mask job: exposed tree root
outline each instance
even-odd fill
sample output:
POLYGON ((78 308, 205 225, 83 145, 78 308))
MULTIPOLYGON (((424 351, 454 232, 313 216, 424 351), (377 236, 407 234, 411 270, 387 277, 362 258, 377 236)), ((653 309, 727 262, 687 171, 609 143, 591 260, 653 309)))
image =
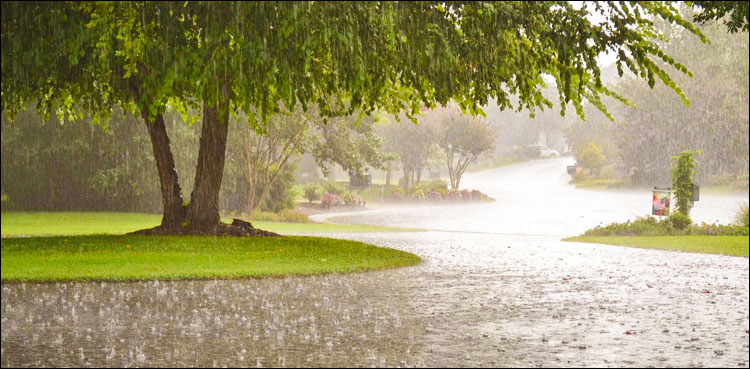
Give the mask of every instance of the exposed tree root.
POLYGON ((231 224, 220 223, 209 227, 203 227, 199 228, 186 226, 187 227, 167 227, 159 226, 152 228, 140 230, 130 233, 132 235, 194 235, 217 236, 232 236, 236 237, 253 236, 280 236, 279 234, 254 228, 251 223, 235 218, 231 224))

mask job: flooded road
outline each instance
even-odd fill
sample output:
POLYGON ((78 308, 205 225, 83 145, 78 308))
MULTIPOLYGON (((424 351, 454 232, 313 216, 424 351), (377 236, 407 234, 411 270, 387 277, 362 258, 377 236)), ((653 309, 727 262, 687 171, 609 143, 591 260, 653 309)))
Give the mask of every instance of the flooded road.
MULTIPOLYGON (((345 218, 337 217, 333 221, 362 224, 374 224, 448 231, 492 233, 514 235, 547 235, 563 237, 576 236, 597 225, 636 219, 650 214, 652 193, 649 189, 622 191, 598 191, 577 189, 567 183, 571 180, 564 167, 574 163, 573 158, 560 158, 534 161, 466 175, 462 180, 462 188, 478 189, 496 199, 496 202, 477 205, 471 205, 406 207, 353 214, 345 218)), ((710 195, 702 194, 689 215, 695 223, 708 222, 731 223, 742 201, 748 202, 748 195, 710 195)), ((331 215, 317 218, 325 219, 331 215)))
MULTIPOLYGON (((748 260, 743 258, 561 242, 559 238, 578 234, 595 225, 645 216, 650 210, 650 192, 601 192, 577 190, 567 185, 566 158, 520 164, 470 175, 464 181, 466 188, 476 188, 496 198, 498 202, 473 205, 386 209, 335 217, 334 221, 431 229, 427 232, 329 235, 401 249, 421 256, 425 262, 415 267, 359 274, 232 281, 197 281, 126 283, 6 284, 2 285, 2 366, 544 366, 675 366, 748 367, 748 260)), ((691 215, 695 221, 730 221, 738 202, 748 198, 703 196, 691 215)))

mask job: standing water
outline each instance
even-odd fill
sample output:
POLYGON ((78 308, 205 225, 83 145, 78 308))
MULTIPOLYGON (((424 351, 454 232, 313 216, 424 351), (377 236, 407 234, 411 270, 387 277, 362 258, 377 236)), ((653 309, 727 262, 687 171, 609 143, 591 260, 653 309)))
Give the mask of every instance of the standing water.
MULTIPOLYGON (((591 366, 707 366, 748 367, 748 261, 743 258, 561 242, 559 238, 576 235, 593 226, 645 216, 650 210, 650 192, 598 192, 572 189, 564 170, 566 158, 531 162, 470 175, 463 180, 467 188, 477 188, 498 200, 492 204, 388 209, 353 214, 334 221, 425 228, 427 232, 330 235, 401 249, 422 256, 425 262, 415 267, 357 274, 251 280, 114 283, 3 284, 2 289, 2 366, 591 366)), ((691 214, 695 221, 729 221, 742 196, 702 197, 691 214)))

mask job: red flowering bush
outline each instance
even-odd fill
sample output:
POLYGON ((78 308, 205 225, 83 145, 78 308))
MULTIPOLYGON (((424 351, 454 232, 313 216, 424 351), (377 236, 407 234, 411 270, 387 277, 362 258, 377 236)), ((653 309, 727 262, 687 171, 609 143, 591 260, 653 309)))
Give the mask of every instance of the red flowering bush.
POLYGON ((332 206, 340 205, 342 202, 340 197, 334 194, 326 192, 323 196, 322 200, 321 201, 322 206, 326 208, 330 208, 332 206))

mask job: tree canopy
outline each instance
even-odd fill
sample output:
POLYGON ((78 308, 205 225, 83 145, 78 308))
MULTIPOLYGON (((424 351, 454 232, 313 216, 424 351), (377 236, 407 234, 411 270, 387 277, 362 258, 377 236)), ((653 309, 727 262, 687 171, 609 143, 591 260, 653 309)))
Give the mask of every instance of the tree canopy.
POLYGON ((12 113, 37 98, 45 109, 84 109, 98 114, 116 104, 132 101, 121 84, 133 79, 147 79, 141 95, 154 113, 171 98, 199 104, 206 97, 217 100, 222 70, 231 75, 232 106, 267 118, 282 102, 291 108, 299 101, 302 105, 319 104, 322 112, 355 111, 371 112, 378 107, 415 113, 420 106, 445 105, 452 97, 464 108, 475 109, 492 97, 504 108, 511 107, 510 96, 518 94, 518 108, 532 108, 550 103, 541 93, 543 73, 554 77, 562 100, 578 107, 586 99, 598 104, 600 94, 611 93, 602 86, 596 58, 604 50, 617 54, 617 62, 653 84, 656 77, 680 93, 665 70, 652 61, 659 58, 683 72, 687 69, 662 52, 656 41, 661 34, 653 27, 652 16, 658 16, 702 36, 699 30, 683 19, 671 4, 659 2, 632 4, 628 2, 586 3, 578 10, 566 2, 457 2, 453 3, 431 2, 287 2, 186 2, 48 3, 2 2, 3 108, 12 113), (603 14, 608 20, 597 25, 588 18, 593 13, 603 14))

